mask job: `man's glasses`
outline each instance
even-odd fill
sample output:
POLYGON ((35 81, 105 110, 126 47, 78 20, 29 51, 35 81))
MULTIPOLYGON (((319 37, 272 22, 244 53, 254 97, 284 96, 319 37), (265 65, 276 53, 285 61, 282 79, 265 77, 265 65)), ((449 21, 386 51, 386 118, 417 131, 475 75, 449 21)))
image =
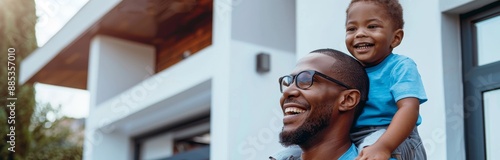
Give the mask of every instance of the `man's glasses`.
POLYGON ((314 75, 317 75, 337 84, 344 87, 348 89, 353 89, 353 88, 337 80, 322 73, 312 70, 304 70, 306 71, 302 71, 296 75, 286 75, 284 76, 279 78, 280 88, 281 93, 289 87, 290 87, 293 82, 295 82, 296 87, 303 90, 310 88, 313 84, 313 79, 314 75))

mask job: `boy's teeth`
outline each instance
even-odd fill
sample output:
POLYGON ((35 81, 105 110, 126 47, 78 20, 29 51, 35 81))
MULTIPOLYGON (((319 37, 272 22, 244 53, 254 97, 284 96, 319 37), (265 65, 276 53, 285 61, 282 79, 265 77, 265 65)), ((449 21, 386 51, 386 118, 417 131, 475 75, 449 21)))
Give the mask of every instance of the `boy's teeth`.
POLYGON ((290 107, 285 109, 285 113, 290 114, 297 114, 305 112, 305 110, 298 108, 294 107, 290 107))
POLYGON ((361 43, 363 44, 359 44, 355 46, 356 48, 361 49, 365 49, 370 47, 373 45, 366 43, 361 43))

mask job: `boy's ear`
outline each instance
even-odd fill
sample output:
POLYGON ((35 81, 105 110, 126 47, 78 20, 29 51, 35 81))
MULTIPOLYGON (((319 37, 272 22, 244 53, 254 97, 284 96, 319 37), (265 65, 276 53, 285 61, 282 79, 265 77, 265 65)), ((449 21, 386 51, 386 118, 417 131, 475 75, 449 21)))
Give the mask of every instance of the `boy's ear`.
POLYGON ((398 46, 401 42, 404 36, 404 31, 401 29, 397 29, 394 33, 394 37, 392 42, 390 46, 392 49, 398 46))
POLYGON ((343 97, 341 102, 340 103, 339 110, 342 112, 351 110, 355 108, 359 102, 360 100, 360 92, 356 89, 351 89, 341 92, 343 93, 342 95, 343 97))

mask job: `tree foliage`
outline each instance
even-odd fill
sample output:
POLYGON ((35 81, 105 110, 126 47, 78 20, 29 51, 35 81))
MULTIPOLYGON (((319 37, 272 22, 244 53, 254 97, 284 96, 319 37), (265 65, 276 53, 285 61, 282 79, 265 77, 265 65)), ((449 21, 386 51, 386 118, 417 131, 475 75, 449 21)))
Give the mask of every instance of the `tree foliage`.
POLYGON ((11 116, 10 110, 7 106, 7 97, 13 97, 17 98, 15 106, 15 152, 11 152, 6 149, 11 146, 3 141, 0 144, 0 151, 1 159, 22 159, 27 153, 29 149, 29 145, 32 138, 29 129, 31 117, 34 111, 35 106, 34 89, 32 85, 18 85, 18 78, 21 60, 26 57, 37 48, 35 33, 36 14, 35 9, 35 4, 33 0, 0 0, 0 89, 0 103, 2 107, 0 110, 0 125, 1 123, 0 133, 1 137, 10 138, 6 136, 9 131, 7 121, 7 117, 11 116), (14 96, 9 96, 7 88, 7 56, 9 48, 14 48, 16 54, 15 65, 15 74, 16 84, 14 96))
POLYGON ((27 160, 49 159, 54 160, 76 160, 82 159, 83 143, 83 137, 84 125, 78 125, 78 120, 66 117, 58 118, 54 121, 51 121, 48 117, 56 115, 59 115, 60 107, 55 109, 49 104, 46 104, 38 107, 32 119, 32 123, 30 130, 34 133, 39 133, 33 135, 32 147, 30 151, 26 156, 27 160))
POLYGON ((30 84, 19 85, 19 72, 21 61, 25 58, 37 48, 35 33, 36 16, 34 0, 0 0, 0 104, 0 135, 3 139, 0 143, 0 160, 7 159, 14 159, 18 160, 31 159, 81 159, 82 151, 82 144, 68 140, 72 138, 74 131, 65 124, 72 120, 64 117, 51 122, 45 118, 49 114, 57 114, 57 110, 52 109, 50 105, 44 104, 39 111, 36 111, 35 92, 34 87, 30 84), (8 51, 9 48, 14 48, 16 53, 15 68, 15 80, 16 84, 14 96, 10 96, 7 89, 8 85, 7 65, 8 51), (8 123, 8 117, 12 116, 10 108, 6 107, 8 102, 7 97, 17 98, 15 106, 15 125, 15 152, 8 151, 10 144, 6 143, 11 136, 5 136, 10 132, 9 127, 13 125, 8 123))

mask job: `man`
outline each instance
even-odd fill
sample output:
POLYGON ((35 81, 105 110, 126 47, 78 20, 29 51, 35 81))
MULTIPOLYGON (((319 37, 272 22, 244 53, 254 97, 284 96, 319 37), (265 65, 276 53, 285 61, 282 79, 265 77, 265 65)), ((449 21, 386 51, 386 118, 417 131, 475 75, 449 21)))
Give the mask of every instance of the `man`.
POLYGON ((359 111, 367 99, 368 83, 368 79, 365 71, 361 64, 353 58, 339 51, 331 49, 320 49, 312 52, 300 60, 291 74, 279 78, 280 88, 282 95, 280 102, 284 115, 283 121, 284 125, 280 137, 280 143, 287 148, 270 157, 273 160, 324 160, 328 159, 351 160, 355 159, 358 153, 356 148, 350 139, 350 129, 359 111))

